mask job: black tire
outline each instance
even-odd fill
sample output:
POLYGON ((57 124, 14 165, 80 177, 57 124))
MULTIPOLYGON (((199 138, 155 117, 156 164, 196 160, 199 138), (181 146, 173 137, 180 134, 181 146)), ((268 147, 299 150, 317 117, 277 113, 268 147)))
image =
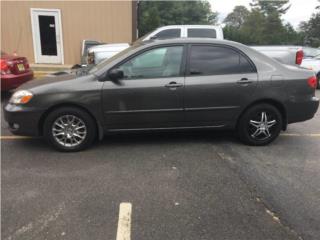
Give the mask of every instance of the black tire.
POLYGON ((68 152, 74 152, 84 150, 92 144, 96 138, 97 134, 97 129, 96 124, 94 120, 87 112, 75 107, 61 107, 49 113, 45 120, 43 128, 43 134, 45 139, 54 147, 59 151, 68 152), (57 124, 58 126, 62 125, 67 126, 58 130, 59 135, 62 131, 62 139, 58 139, 58 137, 54 136, 54 131, 58 131, 56 130, 57 124), (60 123, 65 123, 71 119, 76 119, 75 124, 65 125, 60 123), (64 129, 73 127, 72 133, 67 137, 66 132, 67 130, 64 129), (80 132, 81 136, 77 137, 73 136, 74 133, 79 133, 80 132), (76 132, 75 129, 82 128, 76 132), (79 127, 78 124, 82 124, 79 127), (71 145, 75 143, 77 145, 71 145), (72 137, 69 136, 72 135, 72 137))
POLYGON ((266 145, 270 143, 276 139, 279 135, 282 129, 283 120, 280 112, 275 106, 268 104, 258 104, 251 107, 244 112, 240 118, 238 122, 237 129, 238 135, 241 141, 246 144, 256 146, 261 146, 266 145), (266 113, 265 118, 269 124, 261 124, 262 118, 263 113, 266 113), (269 131, 270 136, 267 135, 269 131))

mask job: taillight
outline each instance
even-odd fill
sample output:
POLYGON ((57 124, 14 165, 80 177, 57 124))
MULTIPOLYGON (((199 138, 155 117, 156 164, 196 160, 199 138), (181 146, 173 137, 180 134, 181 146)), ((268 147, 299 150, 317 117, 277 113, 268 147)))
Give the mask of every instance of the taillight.
POLYGON ((308 84, 311 88, 316 89, 317 85, 317 80, 316 76, 313 76, 308 79, 308 84))
POLYGON ((1 74, 1 75, 8 74, 12 73, 11 72, 8 64, 6 60, 2 59, 0 60, 1 74))
POLYGON ((301 64, 304 56, 304 54, 302 50, 298 50, 300 51, 297 51, 296 56, 296 64, 299 65, 301 64))

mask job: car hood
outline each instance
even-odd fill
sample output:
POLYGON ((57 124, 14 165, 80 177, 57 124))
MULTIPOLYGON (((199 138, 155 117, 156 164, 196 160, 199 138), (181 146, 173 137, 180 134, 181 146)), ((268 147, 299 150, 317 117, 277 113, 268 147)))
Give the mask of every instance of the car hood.
POLYGON ((62 72, 58 72, 50 74, 44 77, 39 79, 35 79, 24 84, 20 86, 17 90, 26 89, 32 89, 47 85, 53 85, 61 82, 74 80, 80 76, 82 74, 80 74, 75 71, 64 71, 62 72))

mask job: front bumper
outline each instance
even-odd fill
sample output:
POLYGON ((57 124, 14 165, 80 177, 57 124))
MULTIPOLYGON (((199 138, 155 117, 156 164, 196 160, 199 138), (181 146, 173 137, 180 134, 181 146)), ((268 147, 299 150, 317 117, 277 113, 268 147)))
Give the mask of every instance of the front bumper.
POLYGON ((319 105, 319 98, 315 97, 311 97, 311 99, 307 101, 305 101, 290 103, 288 107, 288 114, 287 119, 288 117, 288 123, 292 123, 305 121, 313 118, 318 109, 319 105))
POLYGON ((28 107, 21 105, 15 105, 9 103, 5 105, 3 110, 4 114, 4 118, 7 122, 9 126, 9 130, 14 134, 16 135, 33 136, 39 136, 41 133, 39 125, 40 125, 40 120, 45 110, 41 110, 30 107, 28 107))

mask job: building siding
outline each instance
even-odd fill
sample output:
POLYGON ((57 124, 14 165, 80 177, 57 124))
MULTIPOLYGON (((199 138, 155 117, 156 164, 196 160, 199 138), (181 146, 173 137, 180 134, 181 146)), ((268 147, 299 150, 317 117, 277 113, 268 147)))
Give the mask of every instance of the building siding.
POLYGON ((90 39, 108 43, 117 43, 132 42, 135 37, 133 29, 135 22, 133 12, 133 8, 135 8, 135 3, 131 1, 72 1, 6 1, 1 3, 1 50, 10 53, 16 51, 19 55, 27 57, 30 62, 34 63, 34 49, 32 35, 32 31, 30 11, 31 8, 60 9, 61 15, 64 54, 64 63, 68 64, 80 63, 82 40, 86 39, 90 39))

